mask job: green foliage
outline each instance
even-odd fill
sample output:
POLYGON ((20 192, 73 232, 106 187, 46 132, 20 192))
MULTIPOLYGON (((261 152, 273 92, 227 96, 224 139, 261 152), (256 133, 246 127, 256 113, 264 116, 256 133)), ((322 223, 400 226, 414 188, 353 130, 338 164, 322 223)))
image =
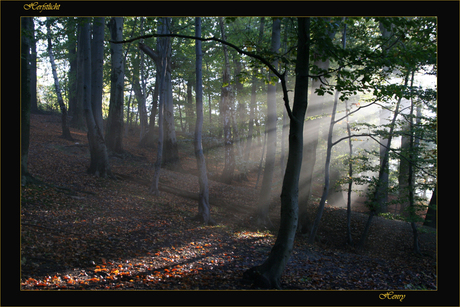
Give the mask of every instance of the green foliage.
POLYGON ((376 216, 382 217, 386 219, 393 220, 397 220, 404 221, 406 220, 405 217, 401 216, 401 215, 388 212, 384 213, 380 213, 376 216))

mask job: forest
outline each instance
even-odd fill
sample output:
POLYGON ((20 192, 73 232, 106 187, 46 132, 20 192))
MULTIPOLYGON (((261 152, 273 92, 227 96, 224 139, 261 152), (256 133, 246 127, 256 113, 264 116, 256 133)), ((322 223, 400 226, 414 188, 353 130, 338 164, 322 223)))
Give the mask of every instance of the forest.
POLYGON ((21 17, 21 290, 230 290, 259 289, 322 290, 437 290, 437 19, 433 17, 49 17, 21 17))

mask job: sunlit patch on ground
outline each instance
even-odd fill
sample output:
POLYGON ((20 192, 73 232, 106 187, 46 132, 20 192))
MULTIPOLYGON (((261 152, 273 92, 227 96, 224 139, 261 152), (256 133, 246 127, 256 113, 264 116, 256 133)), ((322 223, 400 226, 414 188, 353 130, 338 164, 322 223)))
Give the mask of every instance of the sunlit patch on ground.
MULTIPOLYGON (((248 289, 252 286, 242 283, 242 272, 265 261, 276 239, 276 232, 257 230, 251 222, 252 210, 235 211, 233 205, 243 205, 254 209, 259 192, 253 188, 257 173, 252 173, 247 188, 243 180, 237 188, 210 181, 210 192, 219 196, 217 206, 211 207, 211 213, 218 222, 217 226, 204 226, 190 219, 197 214, 197 201, 164 192, 155 198, 148 193, 148 187, 124 180, 111 180, 101 179, 85 174, 90 158, 84 154, 68 155, 54 145, 63 147, 74 144, 59 137, 59 121, 49 121, 50 117, 32 115, 30 173, 48 184, 23 187, 21 197, 21 290, 72 290, 87 289, 110 290, 235 289, 248 289)), ((421 233, 422 250, 433 253, 433 257, 412 259, 410 255, 411 231, 404 224, 377 218, 370 234, 371 241, 365 255, 355 255, 337 239, 345 233, 345 211, 327 206, 319 231, 319 241, 312 247, 307 247, 305 237, 297 236, 293 253, 283 276, 283 287, 289 289, 362 289, 387 288, 396 289, 418 288, 436 289, 436 242, 434 233, 421 233), (335 278, 347 275, 346 279, 335 278)), ((118 172, 148 181, 152 173, 153 150, 139 148, 133 140, 133 147, 125 146, 129 151, 146 159, 111 159, 112 167, 118 172)), ((197 179, 193 175, 164 171, 160 182, 191 191, 197 191, 197 179)), ((359 235, 367 215, 355 213, 352 217, 354 237, 359 235)), ((276 226, 279 222, 279 191, 273 190, 274 205, 270 216, 276 226)), ((196 161, 190 158, 188 169, 196 168, 196 161)), ((86 136, 75 135, 81 143, 87 142, 86 136)), ((311 216, 315 215, 316 207, 311 207, 311 216)))

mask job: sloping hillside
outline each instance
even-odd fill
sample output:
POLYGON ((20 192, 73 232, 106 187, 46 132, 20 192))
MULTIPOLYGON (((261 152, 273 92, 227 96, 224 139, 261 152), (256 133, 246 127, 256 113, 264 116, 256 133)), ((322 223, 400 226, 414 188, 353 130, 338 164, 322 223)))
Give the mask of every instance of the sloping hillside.
MULTIPOLYGON (((155 150, 137 147, 138 136, 128 136, 123 142, 128 155, 110 157, 112 169, 118 180, 96 178, 85 173, 89 162, 86 132, 70 129, 75 140, 71 142, 60 138, 59 116, 50 115, 32 115, 29 172, 44 183, 23 187, 21 198, 21 280, 23 289, 249 289, 252 285, 245 284, 241 277, 245 270, 265 259, 276 237, 276 231, 257 230, 252 224, 252 214, 259 195, 254 188, 258 173, 252 171, 248 180, 227 185, 214 181, 210 182, 212 214, 218 226, 203 226, 191 219, 197 212, 196 194, 198 190, 198 180, 194 174, 196 163, 188 142, 181 142, 181 156, 184 174, 162 169, 160 180, 163 192, 159 197, 148 194, 148 185, 153 173, 155 150)), ((284 289, 436 289, 436 236, 433 229, 421 227, 420 243, 424 256, 420 258, 412 254, 412 232, 410 226, 404 222, 374 218, 366 249, 358 252, 344 244, 346 213, 344 209, 326 207, 318 234, 318 242, 312 246, 306 246, 306 238, 298 236, 293 254, 283 277, 284 289)), ((358 240, 368 215, 360 212, 352 212, 353 238, 358 240)), ((279 191, 273 189, 272 221, 277 225, 279 212, 279 191)), ((311 216, 317 212, 313 206, 311 216)))

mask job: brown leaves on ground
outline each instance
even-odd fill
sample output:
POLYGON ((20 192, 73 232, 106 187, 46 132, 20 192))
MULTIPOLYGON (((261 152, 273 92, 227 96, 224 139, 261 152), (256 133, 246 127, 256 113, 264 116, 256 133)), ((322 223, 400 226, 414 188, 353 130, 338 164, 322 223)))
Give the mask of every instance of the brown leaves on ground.
MULTIPOLYGON (((89 161, 86 133, 71 129, 75 141, 71 142, 60 138, 59 116, 32 115, 29 172, 46 184, 22 187, 21 205, 21 289, 221 289, 248 289, 252 287, 242 281, 243 271, 265 260, 276 238, 276 233, 257 229, 252 226, 252 210, 257 203, 258 193, 254 188, 256 173, 251 174, 248 182, 230 186, 210 180, 210 195, 221 202, 211 208, 212 216, 218 222, 218 226, 204 226, 191 219, 197 214, 197 201, 165 192, 158 196, 149 195, 147 187, 139 182, 149 182, 152 176, 155 150, 137 147, 137 137, 124 138, 124 146, 129 155, 109 158, 114 172, 139 181, 102 179, 86 174, 89 161), (247 212, 232 209, 232 204, 240 208, 248 208, 247 212)), ((405 223, 375 218, 370 234, 368 247, 364 252, 358 253, 344 244, 346 210, 326 207, 319 231, 319 242, 313 246, 306 246, 306 238, 298 235, 292 256, 283 276, 282 285, 286 289, 436 289, 435 235, 425 230, 420 239, 422 249, 427 255, 420 258, 411 255, 412 240, 410 226, 405 223)), ((197 194, 199 184, 195 175, 172 172, 163 168, 159 183, 197 194)), ((193 153, 186 148, 180 152, 183 168, 192 173, 197 166, 193 153)), ((353 213, 353 238, 358 239, 367 216, 361 213, 353 213)), ((279 207, 275 202, 271 217, 274 224, 278 223, 279 207)), ((274 201, 278 200, 279 191, 273 191, 274 201)))

